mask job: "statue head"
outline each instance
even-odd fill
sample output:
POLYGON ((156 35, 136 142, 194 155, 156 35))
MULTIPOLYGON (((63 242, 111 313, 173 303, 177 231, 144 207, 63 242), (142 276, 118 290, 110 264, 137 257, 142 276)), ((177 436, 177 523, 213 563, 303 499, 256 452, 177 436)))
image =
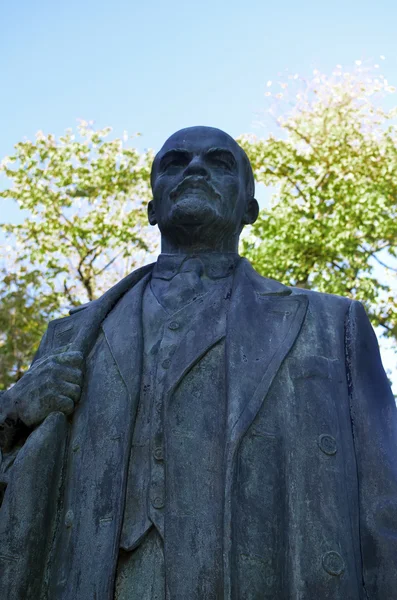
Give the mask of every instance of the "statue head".
POLYGON ((258 204, 254 197, 254 179, 252 169, 247 155, 231 136, 220 130, 212 127, 197 126, 183 129, 178 131, 168 138, 154 159, 151 175, 153 199, 148 206, 148 215, 150 224, 158 226, 161 231, 163 252, 194 251, 201 250, 231 252, 237 252, 239 236, 244 225, 254 223, 258 215, 258 204))

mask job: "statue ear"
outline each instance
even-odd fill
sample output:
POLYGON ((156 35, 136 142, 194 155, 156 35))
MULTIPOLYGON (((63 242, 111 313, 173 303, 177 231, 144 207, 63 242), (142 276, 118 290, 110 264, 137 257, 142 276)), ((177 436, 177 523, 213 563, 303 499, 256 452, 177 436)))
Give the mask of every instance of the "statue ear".
POLYGON ((254 197, 253 197, 248 200, 242 221, 243 225, 253 224, 257 219, 258 218, 259 210, 259 205, 257 201, 254 197))
POLYGON ((153 226, 157 224, 157 220, 155 215, 155 211, 153 201, 149 201, 148 206, 148 220, 151 226, 152 225, 153 226))

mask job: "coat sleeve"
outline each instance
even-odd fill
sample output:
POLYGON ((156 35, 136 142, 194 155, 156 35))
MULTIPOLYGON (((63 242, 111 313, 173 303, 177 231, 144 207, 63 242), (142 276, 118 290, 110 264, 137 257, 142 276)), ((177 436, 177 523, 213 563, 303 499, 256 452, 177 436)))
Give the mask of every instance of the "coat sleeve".
MULTIPOLYGON (((16 441, 20 441, 21 436, 25 436, 30 431, 18 418, 12 406, 8 400, 7 391, 0 391, 0 451, 7 452, 13 449, 16 441)), ((48 345, 48 329, 42 339, 38 349, 33 359, 32 364, 42 356, 48 345)))
POLYGON ((351 302, 346 325, 346 362, 349 392, 351 423, 356 457, 358 480, 360 538, 363 575, 363 584, 368 598, 372 600, 385 600, 395 598, 397 587, 397 414, 395 400, 388 380, 382 365, 377 339, 362 304, 358 302, 351 302))

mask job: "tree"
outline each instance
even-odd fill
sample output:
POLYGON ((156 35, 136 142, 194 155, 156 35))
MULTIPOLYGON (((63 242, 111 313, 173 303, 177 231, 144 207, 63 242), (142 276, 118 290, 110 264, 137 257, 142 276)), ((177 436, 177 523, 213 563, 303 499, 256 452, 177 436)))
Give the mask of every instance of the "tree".
POLYGON ((67 308, 93 299, 126 274, 155 247, 155 239, 148 231, 145 205, 150 195, 150 168, 153 156, 151 151, 141 154, 135 148, 128 148, 121 139, 108 140, 111 128, 95 131, 87 122, 81 122, 76 135, 70 130, 57 140, 53 135, 37 134, 35 141, 24 141, 16 144, 14 155, 2 161, 1 169, 11 185, 0 193, 0 198, 13 198, 27 215, 21 224, 1 224, 8 237, 8 247, 17 250, 17 255, 10 263, 9 250, 3 249, 3 277, 0 283, 1 318, 0 323, 0 354, 2 358, 2 385, 6 386, 26 369, 32 357, 33 350, 41 336, 49 319, 67 313, 67 308))
POLYGON ((298 92, 293 108, 286 111, 282 104, 277 104, 279 133, 262 139, 254 136, 243 136, 239 141, 249 155, 257 181, 275 188, 271 206, 262 211, 259 219, 248 236, 243 241, 243 252, 261 273, 287 284, 356 298, 365 304, 373 324, 382 326, 386 336, 397 338, 397 300, 395 292, 395 261, 397 250, 397 133, 394 121, 397 109, 387 110, 382 107, 385 95, 395 91, 382 76, 363 68, 358 60, 358 67, 352 73, 344 72, 339 66, 330 78, 315 72, 312 81, 305 82, 292 75, 288 81, 280 81, 282 91, 268 96, 282 102, 289 87, 298 92))
MULTIPOLYGON (((266 94, 275 102, 277 134, 261 138, 245 135, 238 140, 250 157, 257 181, 274 189, 272 205, 263 210, 256 224, 242 240, 242 251, 262 274, 292 285, 351 297, 364 302, 374 326, 381 326, 388 338, 397 339, 396 255, 397 251, 397 131, 395 123, 396 109, 385 110, 385 97, 394 91, 381 75, 357 65, 353 72, 344 72, 339 66, 330 78, 316 72, 309 82, 294 75, 279 84, 282 91, 266 94), (288 91, 293 104, 284 106, 288 91)), ((67 313, 67 308, 96 297, 140 262, 156 247, 156 239, 147 227, 145 204, 150 197, 150 169, 153 155, 151 151, 141 154, 118 139, 109 140, 110 128, 96 132, 88 123, 81 123, 76 135, 70 130, 60 139, 39 133, 34 142, 26 141, 16 144, 14 155, 3 161, 0 167, 10 184, 0 194, 0 198, 14 198, 27 217, 20 225, 2 224, 9 238, 0 265, 0 360, 1 386, 6 387, 20 376, 28 365, 48 320, 67 313)))
POLYGON ((15 265, 13 272, 3 269, 1 274, 2 282, 0 289, 0 376, 1 388, 6 389, 20 378, 28 367, 35 349, 38 345, 49 320, 59 312, 59 298, 51 286, 43 287, 41 273, 34 270, 29 270, 25 267, 15 265))

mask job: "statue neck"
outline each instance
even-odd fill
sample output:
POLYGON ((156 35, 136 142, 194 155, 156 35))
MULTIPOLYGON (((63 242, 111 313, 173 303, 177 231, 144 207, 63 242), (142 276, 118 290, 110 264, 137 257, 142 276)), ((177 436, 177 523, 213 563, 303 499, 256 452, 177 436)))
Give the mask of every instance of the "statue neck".
POLYGON ((169 237, 165 235, 161 235, 161 254, 181 254, 186 255, 190 254, 211 253, 231 253, 238 254, 239 239, 239 235, 231 237, 216 239, 206 239, 202 240, 198 239, 193 239, 189 240, 185 235, 183 240, 179 240, 174 237, 169 237))

